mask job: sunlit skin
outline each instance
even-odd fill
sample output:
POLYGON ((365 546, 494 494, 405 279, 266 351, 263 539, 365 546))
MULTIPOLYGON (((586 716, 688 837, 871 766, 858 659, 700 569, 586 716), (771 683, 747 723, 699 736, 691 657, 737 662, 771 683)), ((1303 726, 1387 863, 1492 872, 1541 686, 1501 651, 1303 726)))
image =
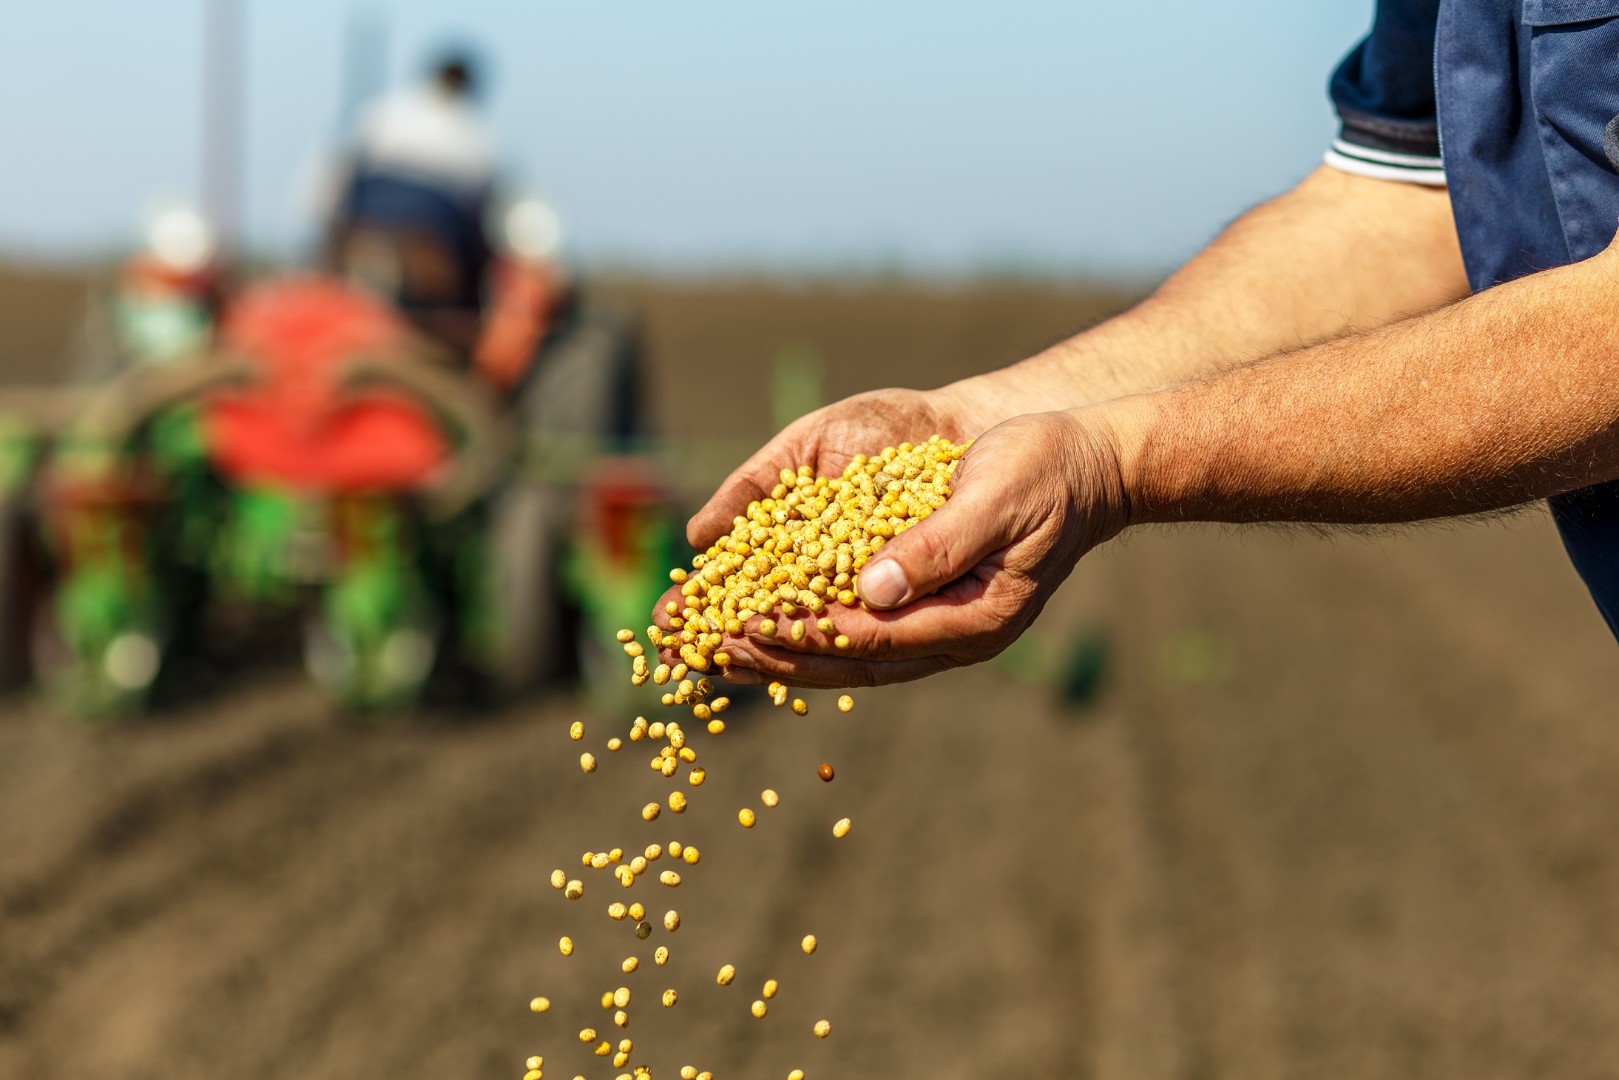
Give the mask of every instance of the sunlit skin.
POLYGON ((1497 510, 1619 476, 1619 384, 1611 377, 1619 330, 1609 308, 1619 286, 1619 253, 1612 251, 1469 297, 1446 192, 1320 169, 1292 192, 1248 213, 1137 308, 1019 364, 931 391, 878 390, 831 405, 790 425, 729 477, 689 524, 689 539, 703 547, 785 466, 835 474, 858 452, 936 432, 956 441, 977 440, 959 466, 948 505, 892 541, 860 571, 861 608, 839 614, 840 649, 821 639, 746 634, 725 640, 731 680, 830 688, 902 681, 995 656, 1024 630, 1083 554, 1133 525, 1184 521, 1390 523, 1497 510))

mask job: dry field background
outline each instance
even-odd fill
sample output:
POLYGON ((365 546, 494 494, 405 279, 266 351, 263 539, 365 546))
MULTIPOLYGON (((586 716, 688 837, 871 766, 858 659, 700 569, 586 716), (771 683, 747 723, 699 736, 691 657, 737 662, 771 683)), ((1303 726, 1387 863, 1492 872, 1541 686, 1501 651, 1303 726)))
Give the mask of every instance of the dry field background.
MULTIPOLYGON (((658 787, 637 753, 584 778, 564 730, 580 711, 562 694, 480 719, 428 716, 359 729, 336 720, 295 672, 261 667, 227 693, 105 733, 87 733, 21 696, 0 705, 0 1077, 291 1080, 514 1078, 526 1054, 545 1052, 548 1076, 612 1076, 570 1033, 606 1017, 588 1001, 624 980, 646 1001, 666 982, 684 991, 675 1011, 642 1008, 631 1031, 658 1066, 694 1059, 723 1078, 840 1078, 1044 1076, 1125 1080, 1606 1077, 1619 1075, 1619 684, 1615 648, 1566 565, 1541 512, 1503 522, 1331 541, 1283 532, 1190 530, 1141 535, 1087 560, 1039 624, 1039 646, 1106 643, 1105 681, 1089 706, 1065 706, 1023 660, 859 695, 856 713, 839 717, 824 697, 805 721, 743 704, 731 732, 704 753, 712 778, 685 818, 644 825, 635 811, 658 787), (598 913, 618 887, 598 878, 580 905, 566 904, 545 879, 583 849, 677 838, 697 841, 705 858, 678 893, 685 917, 670 968, 617 976, 628 936, 598 913), (732 815, 768 784, 784 801, 745 834, 732 815), (745 1012, 763 976, 782 979, 782 996, 762 1023, 745 1012), (711 971, 726 960, 742 968, 736 987, 714 988, 711 971), (580 938, 580 954, 564 963, 554 944, 563 931, 580 938), (559 1002, 548 1018, 526 1012, 534 992, 559 1002), (847 813, 856 832, 835 844, 827 826, 847 813), (811 960, 795 944, 811 929, 823 943, 811 960), (811 1019, 833 1019, 826 1042, 809 1037, 811 1019), (831 786, 813 777, 821 759, 838 766, 831 786)), ((644 313, 656 364, 649 379, 665 426, 700 423, 746 442, 767 432, 769 359, 785 342, 809 342, 827 358, 827 392, 935 381, 1024 354, 1107 311, 1109 298, 1039 288, 780 290, 755 285, 616 285, 644 313)), ((0 276, 0 364, 9 382, 50 372, 78 293, 74 284, 0 276)))

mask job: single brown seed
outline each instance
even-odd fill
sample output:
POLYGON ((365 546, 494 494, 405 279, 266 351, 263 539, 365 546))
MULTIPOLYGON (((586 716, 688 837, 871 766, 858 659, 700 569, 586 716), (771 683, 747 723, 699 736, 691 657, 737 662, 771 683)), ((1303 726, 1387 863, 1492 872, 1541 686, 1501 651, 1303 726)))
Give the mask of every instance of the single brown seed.
POLYGON ((830 782, 834 779, 835 773, 833 766, 829 763, 823 762, 819 767, 818 772, 819 778, 825 782, 830 782))

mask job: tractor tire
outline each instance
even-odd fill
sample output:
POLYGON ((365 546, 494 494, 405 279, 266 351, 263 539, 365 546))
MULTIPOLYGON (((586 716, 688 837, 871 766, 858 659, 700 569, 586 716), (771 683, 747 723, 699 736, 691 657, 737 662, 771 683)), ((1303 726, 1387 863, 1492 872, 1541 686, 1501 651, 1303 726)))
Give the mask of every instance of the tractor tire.
POLYGON ((0 500, 0 688, 15 688, 26 684, 31 674, 31 641, 43 569, 32 519, 17 499, 0 500))
POLYGON ((558 569, 564 542, 564 494, 543 485, 517 481, 495 502, 490 529, 491 610, 496 623, 494 629, 495 649, 487 674, 496 694, 506 699, 534 689, 565 675, 566 631, 567 618, 558 569))

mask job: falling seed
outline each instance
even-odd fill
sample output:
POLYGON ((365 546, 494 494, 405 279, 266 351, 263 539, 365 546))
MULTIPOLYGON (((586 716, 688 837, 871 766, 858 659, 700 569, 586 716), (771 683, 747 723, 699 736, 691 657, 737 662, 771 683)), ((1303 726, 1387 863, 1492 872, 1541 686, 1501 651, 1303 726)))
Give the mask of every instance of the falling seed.
POLYGON ((807 955, 812 955, 816 950, 818 946, 816 935, 810 934, 804 936, 801 942, 801 949, 807 955))
MULTIPOLYGON (((531 1012, 538 1013, 543 1013, 548 1011, 552 1005, 548 997, 538 996, 531 999, 529 1005, 531 1012)), ((533 1068, 538 1066, 530 1066, 533 1068)))
POLYGON ((841 839, 848 835, 852 827, 851 819, 845 817, 837 821, 834 825, 832 831, 834 836, 841 839))
POLYGON ((830 782, 834 779, 835 773, 833 766, 829 763, 824 762, 819 766, 818 773, 821 780, 825 782, 830 782))

